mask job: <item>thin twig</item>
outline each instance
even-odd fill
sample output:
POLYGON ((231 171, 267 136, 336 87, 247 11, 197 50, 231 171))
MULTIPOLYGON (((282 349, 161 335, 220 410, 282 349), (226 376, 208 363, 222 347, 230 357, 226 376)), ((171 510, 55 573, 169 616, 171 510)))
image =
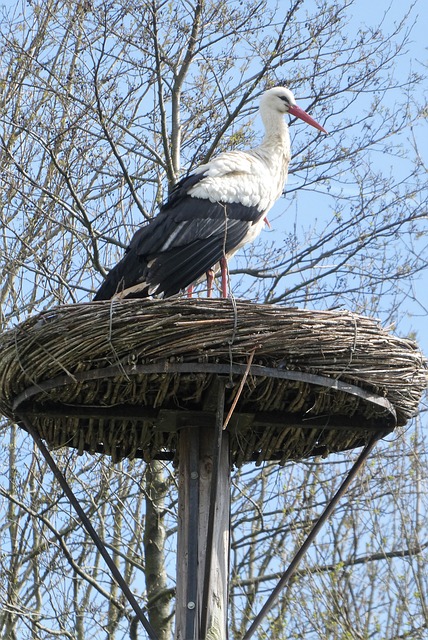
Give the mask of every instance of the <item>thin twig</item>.
POLYGON ((231 418, 237 403, 239 399, 248 376, 255 353, 257 346, 255 346, 252 350, 249 357, 246 369, 241 380, 239 387, 225 420, 223 426, 223 430, 225 430, 231 418))

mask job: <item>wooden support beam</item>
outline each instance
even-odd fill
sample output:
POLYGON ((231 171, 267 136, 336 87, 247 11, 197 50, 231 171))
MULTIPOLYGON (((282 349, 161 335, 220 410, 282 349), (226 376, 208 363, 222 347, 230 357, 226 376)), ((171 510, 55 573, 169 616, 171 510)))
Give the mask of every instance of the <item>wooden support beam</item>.
POLYGON ((197 428, 191 427, 180 430, 179 445, 179 513, 177 559, 176 624, 175 640, 224 640, 227 636, 227 616, 229 561, 230 488, 230 462, 228 433, 222 431, 224 394, 219 386, 219 397, 221 408, 217 413, 217 428, 207 427, 197 428))

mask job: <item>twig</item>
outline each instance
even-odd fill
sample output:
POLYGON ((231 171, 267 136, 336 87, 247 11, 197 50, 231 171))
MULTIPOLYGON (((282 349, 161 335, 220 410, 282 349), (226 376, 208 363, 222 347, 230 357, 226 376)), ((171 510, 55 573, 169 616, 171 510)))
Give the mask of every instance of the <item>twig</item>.
POLYGON ((239 399, 248 376, 255 353, 257 346, 255 346, 252 350, 249 357, 246 369, 241 380, 239 387, 231 406, 224 422, 223 426, 223 430, 225 430, 231 418, 237 403, 239 399))

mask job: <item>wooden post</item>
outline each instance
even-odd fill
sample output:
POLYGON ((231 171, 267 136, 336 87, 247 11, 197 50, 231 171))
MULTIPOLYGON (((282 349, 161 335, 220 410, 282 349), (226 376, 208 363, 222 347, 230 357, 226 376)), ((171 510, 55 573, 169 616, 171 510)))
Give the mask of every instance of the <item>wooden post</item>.
POLYGON ((230 463, 228 433, 222 431, 223 418, 224 388, 221 383, 218 387, 217 427, 185 428, 180 431, 179 446, 179 508, 177 558, 176 619, 175 640, 225 640, 227 636, 227 617, 229 558, 230 492, 230 463))

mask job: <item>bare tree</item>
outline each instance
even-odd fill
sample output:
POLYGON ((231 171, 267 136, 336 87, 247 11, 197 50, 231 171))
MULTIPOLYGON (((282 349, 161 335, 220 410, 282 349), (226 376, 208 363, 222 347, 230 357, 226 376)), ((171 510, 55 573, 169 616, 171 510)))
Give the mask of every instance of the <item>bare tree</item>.
MULTIPOLYGON (((20 321, 32 313, 61 303, 89 300, 102 276, 117 260, 137 226, 154 215, 172 184, 183 174, 221 150, 252 145, 258 136, 257 98, 267 86, 288 82, 301 104, 332 132, 327 139, 292 124, 293 159, 285 195, 271 214, 272 229, 236 259, 231 272, 235 295, 282 304, 321 307, 344 306, 398 323, 410 310, 414 279, 426 270, 426 168, 416 147, 406 143, 422 111, 414 98, 422 77, 413 71, 397 78, 396 65, 407 53, 414 15, 411 7, 388 32, 381 25, 355 30, 349 21, 354 1, 314 2, 309 0, 236 2, 197 0, 169 2, 34 0, 3 10, 0 43, 0 190, 1 206, 0 295, 3 328, 20 321), (376 165, 376 152, 390 160, 376 165)), ((426 443, 419 423, 409 432, 396 435, 378 451, 265 624, 260 638, 381 638, 389 640, 425 638, 428 624, 424 551, 428 538, 426 523, 426 443)), ((5 423, 2 432, 1 543, 0 638, 142 638, 133 615, 78 522, 56 483, 18 427, 5 423)), ((176 499, 174 472, 167 466, 125 462, 119 465, 62 451, 59 460, 91 519, 147 611, 162 640, 172 636, 176 499)), ((327 461, 313 460, 301 465, 245 467, 235 474, 232 540, 231 637, 239 639, 278 575, 340 480, 349 457, 345 455, 327 461)))

